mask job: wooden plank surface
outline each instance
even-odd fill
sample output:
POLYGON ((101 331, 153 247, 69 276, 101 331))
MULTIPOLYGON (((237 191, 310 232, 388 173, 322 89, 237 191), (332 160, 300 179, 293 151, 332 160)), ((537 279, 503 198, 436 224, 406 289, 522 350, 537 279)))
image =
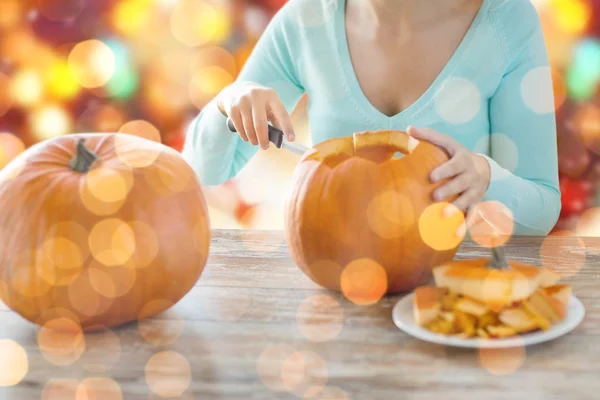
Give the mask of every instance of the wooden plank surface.
MULTIPOLYGON (((0 388, 0 399, 22 400, 37 399, 160 399, 157 393, 184 399, 294 399, 303 395, 316 399, 482 399, 596 399, 600 389, 600 239, 515 237, 505 248, 508 258, 537 265, 548 261, 570 276, 566 280, 586 307, 586 318, 574 332, 555 341, 522 349, 483 352, 432 345, 412 338, 397 329, 391 319, 392 307, 403 295, 390 296, 371 306, 356 306, 339 294, 322 289, 310 281, 291 261, 281 232, 214 231, 209 261, 202 276, 193 289, 182 301, 159 317, 139 324, 130 324, 107 333, 85 335, 85 345, 58 356, 40 346, 37 336, 39 329, 0 305, 0 339, 12 339, 25 349, 28 359, 28 373, 17 386, 0 388)), ((489 255, 483 249, 465 240, 456 258, 476 258, 489 255)))

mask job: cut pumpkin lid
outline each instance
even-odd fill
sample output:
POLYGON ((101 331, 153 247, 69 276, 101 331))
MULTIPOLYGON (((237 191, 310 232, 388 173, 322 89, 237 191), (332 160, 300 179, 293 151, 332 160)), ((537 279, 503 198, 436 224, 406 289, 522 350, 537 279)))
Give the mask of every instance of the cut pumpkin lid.
POLYGON ((464 260, 457 262, 444 265, 436 268, 444 268, 444 276, 461 277, 467 279, 483 279, 493 277, 496 279, 506 278, 507 279, 528 279, 537 277, 544 272, 542 268, 511 261, 509 264, 509 268, 504 270, 492 268, 487 266, 488 259, 478 259, 476 260, 464 260))

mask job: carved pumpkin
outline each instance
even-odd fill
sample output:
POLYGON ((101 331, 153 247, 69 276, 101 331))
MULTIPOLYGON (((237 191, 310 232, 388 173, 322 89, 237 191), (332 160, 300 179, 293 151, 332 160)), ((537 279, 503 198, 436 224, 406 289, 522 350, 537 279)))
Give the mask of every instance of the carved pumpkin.
POLYGON ((432 199, 432 191, 444 182, 432 184, 429 177, 432 170, 449 159, 447 154, 435 145, 409 137, 406 133, 397 131, 356 132, 352 137, 336 138, 320 143, 303 155, 292 177, 292 189, 286 201, 285 212, 285 235, 293 260, 314 282, 327 288, 344 292, 348 297, 367 304, 384 294, 410 290, 431 279, 433 267, 452 260, 462 239, 458 230, 464 220, 464 213, 457 212, 447 219, 442 212, 455 197, 436 204, 432 199), (405 157, 393 157, 397 152, 402 153, 405 157))
POLYGON ((70 135, 42 142, 28 149, 0 172, 0 297, 8 307, 34 323, 43 324, 66 319, 74 321, 84 330, 115 326, 160 313, 181 299, 194 285, 199 278, 207 260, 210 241, 209 218, 201 187, 192 170, 177 152, 159 143, 125 134, 90 134, 86 135, 70 135))

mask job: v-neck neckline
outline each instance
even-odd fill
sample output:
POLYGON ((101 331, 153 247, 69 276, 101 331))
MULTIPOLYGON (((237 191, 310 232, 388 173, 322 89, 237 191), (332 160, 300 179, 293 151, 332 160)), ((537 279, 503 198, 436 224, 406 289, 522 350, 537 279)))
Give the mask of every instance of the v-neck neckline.
POLYGON ((453 72, 475 35, 478 28, 486 15, 490 0, 484 0, 464 36, 446 64, 430 85, 415 102, 395 115, 388 116, 374 106, 362 90, 351 59, 346 28, 346 6, 347 0, 339 0, 334 22, 336 39, 345 81, 351 93, 351 99, 355 104, 360 112, 377 124, 383 123, 388 124, 405 122, 424 108, 434 96, 440 86, 453 72))

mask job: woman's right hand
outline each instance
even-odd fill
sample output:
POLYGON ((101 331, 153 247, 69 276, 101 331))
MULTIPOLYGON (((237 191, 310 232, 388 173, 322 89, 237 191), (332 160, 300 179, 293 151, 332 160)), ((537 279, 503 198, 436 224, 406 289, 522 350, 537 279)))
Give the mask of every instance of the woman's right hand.
POLYGON ((275 127, 283 131, 288 141, 293 141, 295 137, 290 116, 284 106, 275 90, 252 82, 233 83, 219 93, 216 99, 217 106, 222 113, 231 119, 241 139, 254 145, 259 145, 264 149, 269 148, 268 127, 269 121, 275 127))

